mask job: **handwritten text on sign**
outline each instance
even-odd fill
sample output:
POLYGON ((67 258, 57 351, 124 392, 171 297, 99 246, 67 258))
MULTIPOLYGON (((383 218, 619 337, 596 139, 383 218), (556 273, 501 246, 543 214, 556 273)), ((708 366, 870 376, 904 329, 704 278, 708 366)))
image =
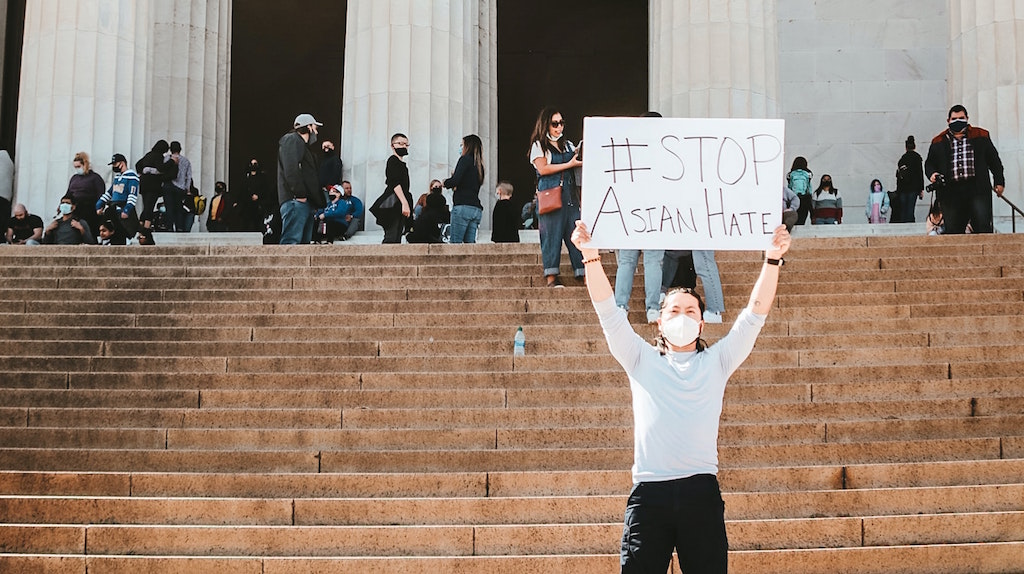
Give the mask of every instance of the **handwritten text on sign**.
POLYGON ((781 222, 784 157, 784 124, 783 120, 726 119, 624 118, 587 117, 584 121, 584 140, 582 218, 592 233, 591 248, 759 250, 770 247, 772 232, 781 222))

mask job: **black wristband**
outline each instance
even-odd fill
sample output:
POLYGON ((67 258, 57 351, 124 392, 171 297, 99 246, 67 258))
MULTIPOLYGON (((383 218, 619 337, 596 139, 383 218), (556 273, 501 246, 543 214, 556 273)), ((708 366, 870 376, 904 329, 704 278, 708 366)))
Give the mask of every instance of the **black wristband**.
POLYGON ((781 266, 785 264, 785 260, 783 258, 775 259, 770 258, 766 258, 765 262, 770 265, 779 266, 781 266))

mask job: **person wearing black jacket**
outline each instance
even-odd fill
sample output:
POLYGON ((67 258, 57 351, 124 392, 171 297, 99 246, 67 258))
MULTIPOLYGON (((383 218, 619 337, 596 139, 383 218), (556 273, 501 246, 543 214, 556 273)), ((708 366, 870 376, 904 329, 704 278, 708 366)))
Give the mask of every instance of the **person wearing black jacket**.
POLYGON ((492 215, 492 229, 491 242, 496 243, 520 243, 518 230, 520 225, 520 214, 511 201, 514 189, 511 183, 506 181, 500 181, 497 186, 496 194, 497 198, 492 215))
POLYGON ((151 227, 154 209, 158 200, 163 194, 162 187, 165 182, 169 182, 176 177, 179 165, 170 158, 169 143, 161 139, 156 142, 151 150, 138 160, 135 166, 140 179, 140 193, 143 203, 143 208, 140 218, 146 228, 151 227))
POLYGON ((905 145, 906 153, 899 159, 896 174, 896 201, 893 207, 891 223, 914 223, 916 202, 917 198, 924 199, 924 173, 922 165, 923 158, 915 151, 916 145, 914 135, 909 135, 906 140, 905 145))
POLYGON ((323 158, 319 170, 319 182, 322 190, 327 190, 336 185, 340 185, 343 177, 343 164, 341 158, 335 151, 334 143, 329 140, 324 140, 321 146, 323 153, 323 158))
POLYGON ((317 128, 323 125, 310 114, 306 113, 296 116, 292 129, 279 140, 278 171, 278 197, 282 218, 282 227, 280 244, 309 244, 312 238, 313 226, 313 212, 326 206, 326 200, 320 188, 318 175, 319 167, 317 160, 307 146, 317 143, 317 128))
POLYGON ((419 217, 415 219, 412 230, 406 236, 408 243, 442 243, 441 231, 442 227, 450 222, 450 213, 444 196, 439 192, 430 192, 426 199, 426 204, 419 217))
POLYGON ((958 104, 953 106, 947 115, 948 129, 933 137, 925 163, 925 172, 933 184, 941 178, 943 184, 937 191, 937 199, 940 203, 945 223, 945 234, 964 234, 969 222, 974 233, 993 233, 991 190, 1001 197, 1004 190, 1005 181, 1003 165, 987 130, 969 125, 966 107, 958 104))
POLYGON ((265 213, 275 213, 277 206, 276 198, 272 197, 269 188, 267 177, 260 167, 259 163, 255 158, 250 161, 249 168, 245 175, 237 198, 238 202, 238 222, 239 228, 234 231, 263 231, 265 213))

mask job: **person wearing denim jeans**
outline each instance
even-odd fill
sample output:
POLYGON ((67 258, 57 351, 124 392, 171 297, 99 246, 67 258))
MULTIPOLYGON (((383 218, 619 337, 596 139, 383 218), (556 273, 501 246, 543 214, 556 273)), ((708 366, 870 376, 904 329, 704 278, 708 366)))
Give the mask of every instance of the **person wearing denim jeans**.
POLYGON ((317 142, 318 127, 323 125, 310 114, 299 114, 293 122, 293 130, 285 134, 279 141, 278 166, 278 196, 282 221, 282 228, 280 244, 307 244, 311 242, 313 225, 312 216, 315 210, 326 207, 326 200, 319 184, 317 163, 307 145, 317 142))
POLYGON ((454 244, 459 243, 476 243, 476 239, 483 212, 482 208, 469 205, 455 205, 451 210, 450 243, 454 244))
POLYGON ((474 134, 469 134, 462 139, 461 150, 462 152, 452 176, 443 182, 444 187, 453 189, 453 208, 451 214, 450 243, 476 243, 477 232, 482 216, 483 210, 479 195, 485 172, 483 158, 481 138, 474 134))
MULTIPOLYGON (((648 322, 654 323, 659 315, 662 280, 662 268, 665 250, 643 250, 644 264, 645 305, 648 322)), ((628 310, 628 304, 632 290, 633 281, 640 254, 640 250, 630 249, 621 249, 616 252, 618 267, 615 283, 615 304, 621 308, 628 310)))
MULTIPOLYGON (((724 311, 724 298, 718 269, 713 250, 692 250, 695 273, 700 277, 703 286, 706 305, 703 318, 706 323, 722 323, 721 315, 724 311)), ((663 277, 668 279, 664 287, 669 288, 671 284, 667 284, 675 275, 678 265, 678 259, 674 257, 665 257, 663 267, 663 277)))
POLYGON ((562 208, 538 216, 543 270, 548 287, 563 287, 559 278, 562 244, 566 244, 576 279, 582 279, 585 273, 582 255, 577 247, 571 242, 571 235, 580 216, 579 202, 574 171, 582 165, 571 142, 565 139, 563 133, 565 123, 561 113, 552 107, 545 107, 539 114, 531 139, 530 161, 537 175, 537 190, 546 190, 561 185, 562 189, 561 197, 562 208))
POLYGON ((282 227, 280 244, 309 244, 312 238, 313 224, 313 211, 307 202, 292 199, 281 204, 282 227))

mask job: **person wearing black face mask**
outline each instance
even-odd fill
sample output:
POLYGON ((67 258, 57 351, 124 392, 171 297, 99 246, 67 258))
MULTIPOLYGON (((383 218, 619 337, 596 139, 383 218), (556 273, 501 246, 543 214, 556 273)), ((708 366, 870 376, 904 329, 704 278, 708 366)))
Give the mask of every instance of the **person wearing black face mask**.
POLYGON ((235 231, 251 232, 264 231, 263 221, 266 215, 275 212, 276 202, 269 191, 269 184, 256 159, 252 159, 250 162, 237 194, 238 213, 237 220, 238 227, 235 231))
POLYGON ((126 237, 133 237, 136 233, 139 225, 136 209, 139 197, 140 181, 138 174, 129 168, 126 157, 120 153, 116 153, 109 164, 114 174, 110 187, 101 197, 95 205, 98 214, 122 226, 120 232, 126 237))
POLYGON ((314 211, 326 206, 326 199, 320 187, 318 178, 319 164, 307 145, 316 144, 318 127, 323 125, 310 114, 306 113, 297 116, 293 123, 293 130, 285 134, 279 141, 278 172, 278 197, 282 219, 281 244, 309 244, 312 237, 314 211))
POLYGON ((944 182, 937 191, 936 200, 941 204, 945 223, 945 234, 963 234, 969 222, 974 233, 989 233, 993 232, 991 190, 1001 197, 1005 186, 1004 168, 988 131, 968 124, 967 108, 959 104, 951 107, 947 116, 948 129, 933 138, 925 162, 925 171, 932 183, 944 182))

